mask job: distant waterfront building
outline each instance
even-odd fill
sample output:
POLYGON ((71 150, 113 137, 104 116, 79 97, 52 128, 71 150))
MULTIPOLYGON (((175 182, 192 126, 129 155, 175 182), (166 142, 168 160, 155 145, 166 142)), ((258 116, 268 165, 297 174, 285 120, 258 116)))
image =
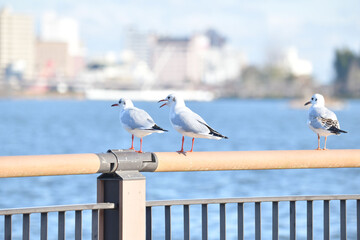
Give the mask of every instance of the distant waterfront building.
POLYGON ((205 36, 208 37, 208 38, 210 42, 210 46, 212 47, 219 48, 223 47, 226 43, 226 38, 219 34, 216 30, 212 29, 210 29, 205 32, 205 36))
POLYGON ((40 25, 40 34, 39 38, 43 41, 54 42, 64 42, 68 44, 68 54, 71 56, 84 56, 84 49, 81 43, 79 33, 79 26, 78 21, 72 18, 58 16, 53 12, 46 12, 42 17, 40 25))
POLYGON ((211 48, 209 38, 203 34, 196 34, 191 37, 187 51, 188 58, 187 59, 187 74, 189 81, 193 84, 199 84, 204 81, 204 75, 206 70, 205 66, 208 54, 211 48))
POLYGON ((154 49, 153 66, 153 70, 159 83, 168 86, 182 86, 186 84, 194 86, 198 86, 204 83, 214 85, 221 84, 228 80, 233 80, 240 76, 242 68, 245 63, 245 56, 238 51, 230 48, 225 45, 225 38, 219 35, 214 31, 209 31, 205 34, 196 34, 189 38, 159 38, 156 42, 154 49))
POLYGON ((68 65, 69 65, 68 45, 64 42, 58 42, 42 41, 38 40, 36 43, 36 48, 37 52, 36 57, 36 72, 37 70, 39 80, 46 80, 58 78, 68 77, 70 74, 68 65))
POLYGON ((239 50, 224 46, 225 47, 219 48, 212 48, 207 51, 204 60, 204 73, 202 81, 205 83, 215 85, 222 84, 226 81, 238 79, 241 74, 243 69, 247 63, 245 55, 241 52, 239 50))
POLYGON ((216 31, 211 29, 201 33, 197 33, 189 37, 159 36, 155 34, 146 34, 139 31, 134 28, 127 28, 125 36, 125 49, 123 52, 123 64, 131 64, 142 66, 143 72, 140 77, 132 76, 137 79, 137 83, 145 82, 149 85, 155 85, 165 87, 195 87, 204 84, 220 84, 227 80, 231 80, 235 79, 240 75, 242 66, 244 65, 244 56, 237 51, 226 46, 226 38, 221 35, 216 31))
POLYGON ((35 37, 34 22, 32 17, 27 15, 22 14, 12 13, 10 8, 5 7, 0 12, 0 78, 7 80, 15 79, 20 80, 28 80, 33 78, 35 51, 35 37))
POLYGON ((45 77, 46 80, 61 79, 73 79, 84 69, 85 63, 84 59, 85 51, 81 43, 79 35, 79 27, 78 22, 74 19, 66 17, 60 17, 52 12, 47 12, 42 17, 40 25, 40 33, 39 38, 36 44, 37 48, 37 54, 38 58, 36 64, 38 75, 40 79, 45 77), (44 74, 44 72, 53 72, 53 74, 44 74))
POLYGON ((295 47, 290 47, 285 51, 284 62, 285 67, 287 67, 290 71, 290 72, 296 76, 300 76, 305 75, 309 76, 312 75, 313 67, 311 62, 307 60, 299 58, 298 51, 295 47))
POLYGON ((153 36, 150 34, 145 33, 138 30, 134 27, 130 27, 125 30, 125 35, 124 46, 125 50, 130 51, 131 51, 137 61, 142 61, 146 63, 146 64, 150 66, 151 64, 151 60, 153 41, 153 36))
POLYGON ((153 50, 152 67, 156 80, 162 85, 167 86, 181 86, 185 83, 189 81, 188 70, 188 58, 189 38, 179 38, 161 37, 157 39, 157 40, 153 50))

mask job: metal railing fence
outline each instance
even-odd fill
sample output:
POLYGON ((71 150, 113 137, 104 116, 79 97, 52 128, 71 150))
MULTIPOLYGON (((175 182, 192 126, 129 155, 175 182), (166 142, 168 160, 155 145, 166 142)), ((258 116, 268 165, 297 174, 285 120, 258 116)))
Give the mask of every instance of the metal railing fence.
MULTIPOLYGON (((30 224, 31 216, 35 214, 40 214, 40 240, 48 240, 48 213, 53 212, 57 212, 58 216, 58 230, 57 239, 61 240, 65 240, 66 232, 65 226, 66 220, 66 213, 71 211, 75 211, 75 224, 74 228, 75 232, 75 240, 82 240, 82 215, 83 211, 90 210, 91 212, 92 225, 91 228, 91 240, 99 240, 99 211, 107 209, 115 209, 115 203, 98 203, 96 204, 85 204, 57 206, 42 207, 24 208, 10 209, 0 210, 0 216, 4 216, 4 239, 9 240, 13 239, 12 232, 12 217, 15 215, 22 215, 22 240, 30 240, 30 224)), ((55 239, 53 235, 51 239, 55 239)))
MULTIPOLYGON (((254 239, 258 240, 262 239, 263 226, 262 225, 262 204, 266 202, 271 203, 272 210, 271 215, 271 237, 266 235, 266 239, 278 240, 280 235, 279 228, 279 202, 285 202, 289 203, 288 215, 289 217, 289 234, 286 239, 294 240, 297 239, 297 209, 296 207, 298 202, 306 202, 306 229, 302 229, 306 234, 306 240, 314 240, 314 232, 313 227, 314 223, 313 210, 313 205, 314 201, 322 202, 323 210, 322 219, 315 219, 323 223, 322 239, 327 240, 334 236, 330 236, 330 201, 339 203, 340 214, 334 217, 339 218, 340 227, 340 231, 339 235, 341 240, 347 240, 347 202, 351 200, 356 200, 355 210, 356 214, 356 240, 360 238, 360 195, 321 195, 319 196, 295 196, 273 197, 237 198, 213 199, 170 200, 156 201, 148 201, 146 205, 146 240, 153 240, 153 208, 160 207, 164 208, 164 233, 163 235, 165 240, 172 240, 172 231, 171 210, 173 206, 180 205, 183 207, 183 228, 182 235, 184 240, 191 240, 190 210, 190 206, 197 205, 201 206, 201 223, 201 239, 206 240, 209 238, 208 213, 208 205, 219 205, 218 217, 219 233, 217 238, 221 240, 225 240, 227 235, 226 206, 230 204, 237 204, 236 236, 238 240, 243 240, 246 232, 254 232, 254 239), (244 213, 244 204, 254 204, 254 215, 246 217, 244 213), (250 230, 245 228, 245 222, 254 221, 254 229, 250 230)), ((179 239, 178 232, 176 238, 179 239)), ((353 235, 351 239, 355 239, 353 235)), ((265 232, 269 233, 269 230, 265 232)))
POLYGON ((279 216, 279 203, 284 202, 289 203, 289 236, 285 239, 295 239, 297 234, 296 207, 298 202, 306 202, 307 239, 313 239, 313 203, 320 201, 323 206, 323 239, 330 239, 330 202, 339 201, 340 213, 339 217, 340 225, 340 236, 342 240, 347 238, 346 206, 348 201, 356 201, 357 230, 356 237, 360 240, 360 201, 359 195, 311 196, 276 197, 190 200, 156 201, 146 202, 146 179, 140 172, 211 171, 237 170, 282 169, 333 168, 360 168, 360 149, 350 149, 346 150, 329 150, 325 151, 303 150, 279 151, 249 151, 227 152, 197 152, 182 154, 174 153, 138 153, 127 150, 110 150, 106 153, 94 154, 75 154, 32 156, 0 156, 0 178, 15 177, 44 176, 86 174, 102 173, 97 179, 97 204, 83 205, 74 205, 54 207, 0 210, 0 215, 4 216, 4 232, 5 240, 10 240, 12 236, 12 215, 22 214, 23 222, 23 239, 29 239, 30 217, 36 213, 40 214, 41 239, 47 239, 48 229, 48 212, 58 212, 58 239, 64 239, 65 233, 65 212, 71 211, 75 212, 75 239, 82 239, 82 210, 92 210, 92 239, 107 240, 111 239, 134 240, 152 239, 153 222, 152 211, 156 207, 164 208, 164 218, 165 224, 164 235, 165 239, 171 239, 172 227, 172 205, 183 205, 183 239, 190 239, 191 228, 189 219, 191 215, 190 206, 195 205, 201 206, 201 233, 202 239, 208 239, 209 235, 208 214, 208 206, 212 204, 219 206, 219 239, 225 239, 227 231, 227 206, 234 203, 237 207, 237 239, 243 239, 248 229, 244 224, 248 221, 253 221, 255 239, 261 239, 263 226, 262 221, 262 207, 264 202, 270 203, 272 207, 272 239, 279 239, 279 224, 283 223, 279 216), (245 219, 244 205, 254 204, 254 220, 245 219))

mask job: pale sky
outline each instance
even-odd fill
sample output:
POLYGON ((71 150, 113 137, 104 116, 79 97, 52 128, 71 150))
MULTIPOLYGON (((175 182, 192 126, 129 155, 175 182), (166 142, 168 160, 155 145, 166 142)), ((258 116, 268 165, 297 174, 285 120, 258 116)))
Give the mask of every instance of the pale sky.
POLYGON ((229 0, 198 1, 164 0, 153 1, 137 0, 133 1, 109 0, 94 1, 84 0, 63 0, 59 1, 49 0, 35 0, 31 1, 17 0, 0 0, 0 6, 11 6, 14 12, 27 13, 34 16, 37 24, 44 13, 48 11, 54 11, 60 16, 75 18, 79 22, 80 30, 80 36, 84 43, 89 55, 97 55, 111 51, 120 52, 122 48, 124 27, 132 25, 145 32, 153 32, 177 36, 189 36, 193 33, 203 31, 209 28, 215 29, 226 37, 230 45, 244 52, 250 64, 263 64, 268 58, 267 53, 273 49, 278 49, 294 47, 298 49, 300 58, 310 60, 313 64, 315 78, 321 82, 326 83, 333 79, 333 66, 334 48, 346 46, 360 54, 360 0, 354 0, 305 0, 299 1, 277 0, 270 1, 256 0, 249 1, 229 0))

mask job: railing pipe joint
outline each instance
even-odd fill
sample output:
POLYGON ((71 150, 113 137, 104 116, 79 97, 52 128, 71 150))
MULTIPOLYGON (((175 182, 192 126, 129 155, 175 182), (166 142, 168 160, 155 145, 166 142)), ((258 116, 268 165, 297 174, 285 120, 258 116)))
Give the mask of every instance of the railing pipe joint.
POLYGON ((100 173, 110 173, 118 171, 124 172, 133 171, 152 172, 156 170, 158 163, 157 156, 153 153, 148 152, 142 153, 138 153, 132 150, 118 150, 110 149, 105 153, 101 153, 97 154, 100 160, 100 167, 98 171, 100 173))

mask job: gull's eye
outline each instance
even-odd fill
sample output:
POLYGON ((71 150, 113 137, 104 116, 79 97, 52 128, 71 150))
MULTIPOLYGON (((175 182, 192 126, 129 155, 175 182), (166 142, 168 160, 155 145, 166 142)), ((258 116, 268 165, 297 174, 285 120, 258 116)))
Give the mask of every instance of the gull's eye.
POLYGON ((176 100, 175 96, 173 99, 174 103, 176 100))
POLYGON ((170 96, 168 96, 167 99, 170 99, 170 96))
POLYGON ((121 102, 123 101, 119 100, 119 104, 123 103, 121 102))
POLYGON ((314 98, 311 98, 311 100, 314 100, 314 98))
POLYGON ((317 101, 317 99, 314 100, 317 101))

